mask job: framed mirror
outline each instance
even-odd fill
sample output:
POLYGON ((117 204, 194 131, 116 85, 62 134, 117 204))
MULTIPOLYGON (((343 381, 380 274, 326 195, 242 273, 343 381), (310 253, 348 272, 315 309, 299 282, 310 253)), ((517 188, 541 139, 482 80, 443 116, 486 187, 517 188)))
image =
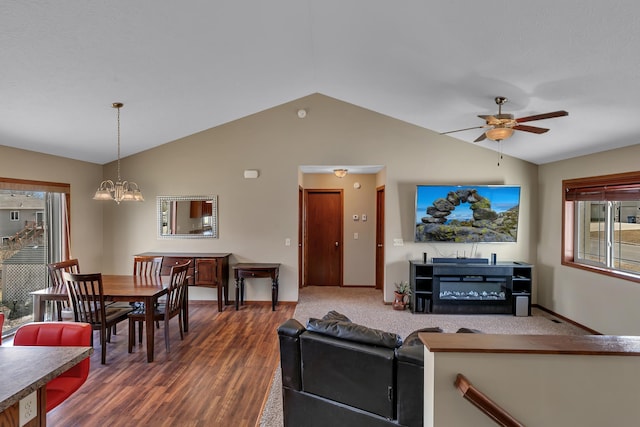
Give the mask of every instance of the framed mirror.
POLYGON ((171 238, 218 238, 217 215, 217 196, 209 195, 207 196, 157 196, 157 216, 158 238, 164 239, 171 238))

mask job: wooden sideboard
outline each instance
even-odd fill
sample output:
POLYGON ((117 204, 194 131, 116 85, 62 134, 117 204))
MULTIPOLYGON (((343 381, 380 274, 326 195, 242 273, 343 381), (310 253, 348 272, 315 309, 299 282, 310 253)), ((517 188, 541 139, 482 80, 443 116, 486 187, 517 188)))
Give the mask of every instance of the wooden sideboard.
POLYGON ((223 298, 224 300, 224 305, 228 305, 228 291, 229 261, 230 253, 209 253, 153 252, 145 252, 137 255, 144 256, 163 256, 162 275, 169 275, 172 265, 181 264, 187 261, 192 261, 188 273, 190 277, 189 282, 190 286, 217 287, 217 295, 218 311, 223 311, 223 298))

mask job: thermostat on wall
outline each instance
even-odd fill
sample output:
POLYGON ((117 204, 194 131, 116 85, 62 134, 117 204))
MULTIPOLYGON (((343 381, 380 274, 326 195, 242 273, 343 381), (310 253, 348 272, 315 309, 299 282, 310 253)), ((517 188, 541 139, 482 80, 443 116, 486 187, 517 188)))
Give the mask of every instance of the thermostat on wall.
POLYGON ((249 179, 253 179, 258 178, 258 174, 259 176, 258 170, 244 170, 244 178, 249 179))

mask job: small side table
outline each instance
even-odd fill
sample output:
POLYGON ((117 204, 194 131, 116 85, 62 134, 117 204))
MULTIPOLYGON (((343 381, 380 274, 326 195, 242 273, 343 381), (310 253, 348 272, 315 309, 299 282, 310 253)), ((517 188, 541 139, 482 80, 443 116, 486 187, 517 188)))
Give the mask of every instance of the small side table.
POLYGON ((232 266, 236 285, 235 307, 238 311, 240 305, 244 304, 244 278, 271 278, 272 286, 272 311, 275 311, 278 299, 278 292, 279 263, 240 263, 232 266))

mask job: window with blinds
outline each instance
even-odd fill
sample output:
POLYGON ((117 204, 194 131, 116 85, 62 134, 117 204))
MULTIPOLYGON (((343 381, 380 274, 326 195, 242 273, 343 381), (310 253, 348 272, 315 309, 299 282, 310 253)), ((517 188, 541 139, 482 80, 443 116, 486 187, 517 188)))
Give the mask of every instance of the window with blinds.
POLYGON ((563 180, 563 264, 591 270, 640 282, 640 172, 627 173, 568 180, 563 180))

